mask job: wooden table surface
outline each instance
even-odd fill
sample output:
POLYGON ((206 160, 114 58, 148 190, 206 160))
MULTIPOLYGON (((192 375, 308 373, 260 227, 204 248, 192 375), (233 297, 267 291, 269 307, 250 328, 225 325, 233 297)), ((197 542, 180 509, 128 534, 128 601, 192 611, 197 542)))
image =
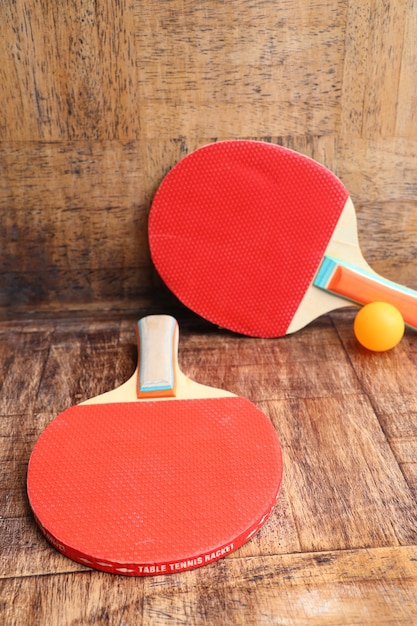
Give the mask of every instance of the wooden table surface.
POLYGON ((30 513, 25 488, 27 461, 37 437, 54 416, 68 406, 122 383, 135 370, 136 354, 134 319, 50 319, 0 322, 0 426, 1 430, 0 527, 0 623, 5 626, 110 624, 115 625, 192 625, 417 624, 417 335, 410 330, 393 351, 375 355, 359 347, 352 334, 354 310, 349 308, 319 319, 301 332, 282 339, 254 339, 233 335, 193 319, 180 318, 180 363, 184 372, 200 382, 226 388, 255 402, 272 420, 282 444, 285 467, 283 489, 273 517, 249 543, 223 560, 190 572, 147 578, 130 578, 93 571, 60 555, 43 539, 30 513))

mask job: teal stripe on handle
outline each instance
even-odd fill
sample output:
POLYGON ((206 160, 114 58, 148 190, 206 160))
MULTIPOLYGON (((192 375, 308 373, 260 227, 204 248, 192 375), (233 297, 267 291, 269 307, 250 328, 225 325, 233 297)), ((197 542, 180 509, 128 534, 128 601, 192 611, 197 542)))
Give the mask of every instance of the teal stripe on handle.
POLYGON ((319 288, 326 289, 332 275, 338 264, 341 264, 341 262, 327 256, 325 256, 319 269, 313 284, 319 288))

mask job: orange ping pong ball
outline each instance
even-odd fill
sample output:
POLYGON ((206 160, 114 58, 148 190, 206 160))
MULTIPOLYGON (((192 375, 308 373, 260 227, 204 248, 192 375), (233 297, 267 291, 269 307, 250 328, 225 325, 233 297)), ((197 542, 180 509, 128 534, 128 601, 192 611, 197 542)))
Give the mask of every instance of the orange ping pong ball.
POLYGON ((361 345, 370 350, 380 352, 392 349, 398 344, 404 335, 405 327, 403 318, 400 312, 393 305, 383 302, 372 302, 362 307, 355 317, 354 324, 354 332, 357 339, 361 345))

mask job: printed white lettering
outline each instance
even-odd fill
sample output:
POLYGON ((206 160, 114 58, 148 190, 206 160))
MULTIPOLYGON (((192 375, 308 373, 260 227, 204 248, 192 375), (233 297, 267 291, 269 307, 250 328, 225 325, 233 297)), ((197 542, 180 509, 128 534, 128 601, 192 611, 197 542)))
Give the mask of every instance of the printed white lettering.
POLYGON ((163 565, 154 565, 138 566, 138 572, 142 574, 153 574, 162 573, 166 571, 167 567, 164 563, 163 565))
POLYGON ((214 552, 209 553, 204 556, 204 560, 206 564, 207 563, 220 558, 225 555, 232 551, 233 551, 233 543, 230 544, 214 552))
POLYGON ((63 553, 67 552, 66 551, 65 546, 56 540, 49 532, 42 528, 43 531, 45 536, 50 543, 57 549, 63 553))
POLYGON ((203 559, 202 557, 199 557, 185 561, 175 563, 171 563, 170 562, 169 567, 171 571, 178 571, 192 568, 203 564, 203 559))

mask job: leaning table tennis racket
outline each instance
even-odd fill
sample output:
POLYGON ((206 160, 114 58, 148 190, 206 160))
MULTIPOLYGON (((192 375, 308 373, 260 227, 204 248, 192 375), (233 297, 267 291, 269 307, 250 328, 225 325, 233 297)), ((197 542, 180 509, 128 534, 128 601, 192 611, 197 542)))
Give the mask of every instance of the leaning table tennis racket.
POLYGON ((354 206, 344 185, 331 171, 310 158, 286 148, 262 142, 239 140, 209 144, 184 157, 165 177, 155 195, 149 216, 148 231, 151 256, 156 269, 170 290, 188 307, 207 320, 230 330, 252 336, 274 337, 294 332, 324 313, 355 302, 361 304, 377 300, 389 301, 400 310, 407 324, 417 327, 417 292, 383 279, 370 268, 360 251, 354 206))
POLYGON ((148 316, 138 322, 139 359, 136 373, 119 388, 64 411, 49 424, 36 443, 28 465, 27 487, 30 504, 41 530, 54 547, 72 559, 96 569, 123 575, 153 575, 184 571, 210 563, 229 554, 251 538, 267 520, 275 506, 282 481, 282 460, 280 444, 271 422, 254 404, 229 392, 194 383, 180 371, 177 360, 178 326, 175 319, 169 316, 148 316))

